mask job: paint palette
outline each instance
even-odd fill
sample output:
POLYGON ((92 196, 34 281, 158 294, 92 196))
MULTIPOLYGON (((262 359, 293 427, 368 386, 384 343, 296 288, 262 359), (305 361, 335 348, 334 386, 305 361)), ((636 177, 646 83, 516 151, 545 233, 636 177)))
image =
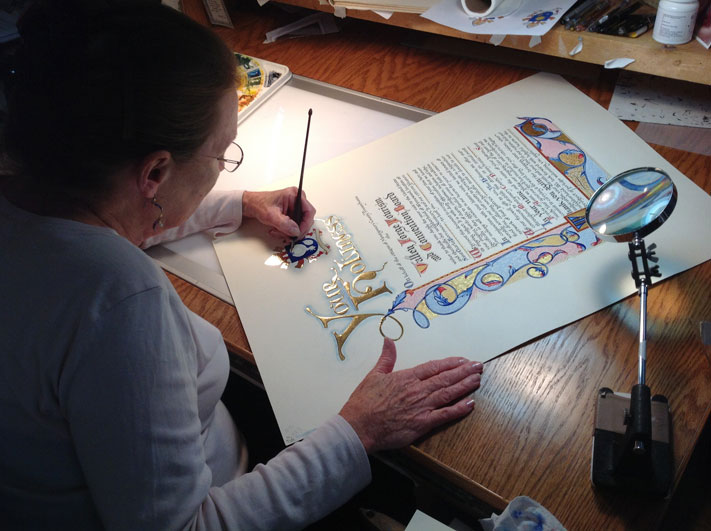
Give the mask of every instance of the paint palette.
POLYGON ((237 90, 239 99, 238 107, 240 122, 244 120, 291 78, 291 70, 286 66, 238 53, 234 53, 240 75, 240 82, 237 90))

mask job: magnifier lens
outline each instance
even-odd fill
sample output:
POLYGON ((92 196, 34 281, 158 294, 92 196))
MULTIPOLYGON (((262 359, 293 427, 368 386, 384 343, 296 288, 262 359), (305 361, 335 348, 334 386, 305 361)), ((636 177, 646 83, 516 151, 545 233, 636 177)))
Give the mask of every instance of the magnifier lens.
POLYGON ((671 214, 676 202, 676 189, 670 177, 661 170, 653 168, 638 168, 620 174, 603 185, 592 197, 586 212, 588 223, 594 231, 603 236, 617 237, 637 234, 641 237, 655 229, 671 214))

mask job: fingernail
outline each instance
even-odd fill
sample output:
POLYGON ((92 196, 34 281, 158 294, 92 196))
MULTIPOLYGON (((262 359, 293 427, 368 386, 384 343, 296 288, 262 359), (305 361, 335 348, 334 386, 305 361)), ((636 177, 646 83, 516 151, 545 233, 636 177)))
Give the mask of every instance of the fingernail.
POLYGON ((482 370, 483 372, 483 364, 479 362, 476 362, 472 364, 472 368, 476 370, 482 370))
POLYGON ((475 401, 472 399, 470 399, 470 400, 466 402, 466 404, 469 408, 473 408, 474 406, 475 401))
POLYGON ((465 358, 460 358, 458 362, 460 364, 466 363, 468 360, 465 358))

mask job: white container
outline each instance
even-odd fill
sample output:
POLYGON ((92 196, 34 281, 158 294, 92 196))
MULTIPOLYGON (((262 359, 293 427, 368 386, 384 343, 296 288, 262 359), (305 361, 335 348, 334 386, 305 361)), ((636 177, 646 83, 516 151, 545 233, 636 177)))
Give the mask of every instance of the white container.
POLYGON ((656 16, 653 33, 653 39, 663 44, 675 45, 689 42, 692 38, 699 5, 698 0, 660 0, 656 16))

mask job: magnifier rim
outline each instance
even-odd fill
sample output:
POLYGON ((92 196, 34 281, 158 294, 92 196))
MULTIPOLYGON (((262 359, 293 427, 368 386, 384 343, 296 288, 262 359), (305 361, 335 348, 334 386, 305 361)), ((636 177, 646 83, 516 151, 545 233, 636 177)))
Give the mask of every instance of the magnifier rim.
POLYGON ((677 189, 673 181, 667 172, 657 167, 637 167, 617 174, 598 188, 589 199, 585 212, 585 220, 589 227, 602 239, 608 241, 629 242, 636 238, 643 238, 658 228, 669 218, 675 207, 677 200, 677 189), (589 220, 590 209, 597 197, 610 185, 622 179, 631 174, 644 172, 656 172, 668 178, 672 185, 672 194, 667 204, 657 217, 642 228, 624 233, 611 235, 607 234, 602 234, 595 230, 589 220))

